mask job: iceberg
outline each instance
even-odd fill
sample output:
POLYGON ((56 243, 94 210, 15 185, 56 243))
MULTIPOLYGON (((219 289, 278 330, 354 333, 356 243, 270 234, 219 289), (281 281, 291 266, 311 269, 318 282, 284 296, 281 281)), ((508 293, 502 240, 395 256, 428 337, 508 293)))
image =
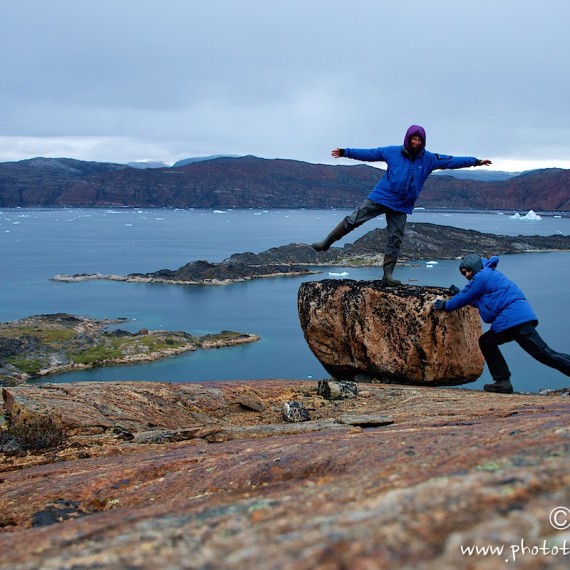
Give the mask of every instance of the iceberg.
POLYGON ((329 272, 329 276, 346 276, 350 274, 347 272, 343 272, 337 273, 333 272, 329 272))
POLYGON ((532 210, 529 210, 527 214, 523 216, 521 216, 517 211, 514 215, 510 216, 510 219, 521 220, 530 220, 532 221, 541 220, 542 218, 532 210))

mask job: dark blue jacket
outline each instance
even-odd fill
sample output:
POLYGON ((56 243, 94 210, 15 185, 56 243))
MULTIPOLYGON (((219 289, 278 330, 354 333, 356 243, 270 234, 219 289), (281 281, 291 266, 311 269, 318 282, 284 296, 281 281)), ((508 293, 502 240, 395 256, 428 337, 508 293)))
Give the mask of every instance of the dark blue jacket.
POLYGON ((385 206, 398 212, 411 213, 427 178, 436 169, 455 169, 477 165, 477 157, 455 157, 434 153, 422 149, 414 159, 404 146, 389 146, 370 149, 362 149, 348 148, 344 149, 344 157, 368 162, 382 161, 387 163, 387 171, 383 178, 375 185, 368 198, 374 202, 385 206))
POLYGON ((523 292, 517 285, 496 269, 499 259, 496 255, 488 259, 482 257, 483 269, 476 273, 463 290, 445 302, 445 310, 449 312, 468 305, 477 307, 483 321, 491 325, 491 331, 500 332, 517 325, 529 322, 538 323, 537 318, 530 304, 526 299, 523 292))

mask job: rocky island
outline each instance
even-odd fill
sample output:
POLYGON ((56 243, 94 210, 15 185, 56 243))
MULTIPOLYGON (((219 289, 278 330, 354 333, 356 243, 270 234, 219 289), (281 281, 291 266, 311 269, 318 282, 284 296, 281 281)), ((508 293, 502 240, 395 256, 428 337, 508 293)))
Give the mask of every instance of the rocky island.
POLYGON ((133 333, 120 329, 110 331, 106 328, 112 324, 120 324, 128 319, 113 319, 99 320, 65 314, 54 314, 28 317, 17 321, 0 323, 0 385, 17 385, 30 379, 68 371, 94 367, 147 362, 193 350, 230 346, 257 341, 259 336, 228 331, 198 337, 181 331, 150 331, 146 329, 133 333))
MULTIPOLYGON (((225 285, 260 278, 305 275, 319 272, 318 267, 364 267, 381 265, 387 232, 376 228, 359 239, 342 247, 333 247, 327 252, 317 253, 308 244, 296 243, 271 248, 258 254, 249 252, 237 253, 220 263, 212 263, 202 260, 191 262, 177 269, 163 269, 149 273, 134 273, 126 275, 107 275, 98 273, 67 275, 59 274, 51 278, 56 281, 70 282, 99 279, 129 282, 162 283, 182 285, 225 285)), ((570 251, 570 236, 557 235, 547 236, 504 236, 427 223, 408 223, 403 241, 400 262, 430 259, 455 259, 475 251, 483 256, 547 251, 570 251)))

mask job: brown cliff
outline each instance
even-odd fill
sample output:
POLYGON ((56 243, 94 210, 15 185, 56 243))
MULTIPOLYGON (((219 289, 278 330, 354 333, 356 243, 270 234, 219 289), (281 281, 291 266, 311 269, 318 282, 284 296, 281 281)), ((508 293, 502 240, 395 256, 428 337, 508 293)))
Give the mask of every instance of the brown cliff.
MULTIPOLYGON (((0 207, 126 207, 223 208, 352 208, 365 197, 385 172, 365 164, 343 165, 327 165, 280 159, 264 159, 251 156, 226 157, 196 162, 181 167, 140 169, 118 164, 89 162, 67 159, 36 158, 17 162, 0 163, 0 207)), ((429 178, 417 204, 424 207, 474 209, 496 209, 554 211, 570 211, 570 170, 548 169, 522 174, 503 181, 480 181, 454 178, 450 176, 434 176, 429 178)))
POLYGON ((567 395, 496 395, 462 389, 369 385, 353 399, 328 401, 318 396, 314 381, 256 381, 202 384, 98 383, 3 389, 8 411, 15 417, 56 414, 73 429, 66 444, 43 453, 4 456, 0 484, 0 568, 14 570, 48 568, 149 569, 163 568, 278 569, 465 569, 502 567, 508 563, 519 568, 566 568, 568 552, 561 551, 569 535, 563 528, 565 510, 551 521, 553 510, 570 505, 570 405, 567 395), (286 425, 279 412, 283 401, 301 401, 311 413, 312 421, 286 425), (502 555, 467 555, 463 549, 474 545, 504 548, 502 555), (371 427, 361 417, 388 416, 392 422, 371 427), (534 550, 523 555, 521 546, 534 550))

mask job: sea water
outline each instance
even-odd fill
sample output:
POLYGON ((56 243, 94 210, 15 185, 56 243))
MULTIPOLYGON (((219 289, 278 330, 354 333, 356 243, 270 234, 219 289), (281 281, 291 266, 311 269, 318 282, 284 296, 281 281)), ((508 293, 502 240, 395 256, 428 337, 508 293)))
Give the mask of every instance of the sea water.
MULTIPOLYGON (((297 292, 302 281, 329 278, 368 280, 380 278, 381 268, 325 268, 317 275, 263 279, 225 286, 187 286, 99 281, 66 283, 49 280, 56 274, 100 273, 121 275, 179 268, 189 262, 203 259, 217 263, 235 253, 258 252, 291 243, 309 243, 323 237, 350 211, 346 210, 263 210, 65 209, 5 209, 0 212, 0 321, 9 321, 32 315, 62 312, 96 318, 124 317, 130 320, 119 327, 135 332, 141 329, 183 330, 198 335, 229 330, 259 334, 260 342, 229 348, 201 350, 147 364, 108 367, 51 376, 41 382, 107 381, 122 380, 177 382, 272 378, 317 380, 328 376, 304 341, 297 313, 297 292)), ((552 348, 569 353, 568 327, 570 308, 568 293, 570 252, 550 252, 501 256, 499 268, 522 287, 540 319, 539 332, 552 348)), ((570 235, 570 218, 545 215, 538 219, 494 212, 478 213, 415 211, 408 221, 436 223, 504 235, 570 235)), ((544 388, 555 389, 570 386, 570 378, 535 361, 512 342, 502 348, 513 373, 515 390, 534 392, 544 388)), ((456 261, 434 259, 396 268, 398 279, 415 284, 441 286, 464 285, 456 261)), ((386 227, 382 216, 351 233, 339 245, 353 241, 376 227, 386 227)), ((478 389, 491 380, 486 369, 480 380, 465 387, 478 389)))

